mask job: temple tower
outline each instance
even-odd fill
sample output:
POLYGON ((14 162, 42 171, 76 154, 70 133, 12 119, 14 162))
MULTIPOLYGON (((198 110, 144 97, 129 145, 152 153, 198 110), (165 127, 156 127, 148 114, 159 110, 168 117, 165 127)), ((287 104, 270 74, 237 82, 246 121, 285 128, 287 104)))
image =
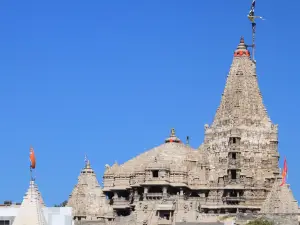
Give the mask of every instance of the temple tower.
POLYGON ((222 190, 223 202, 230 206, 225 210, 229 212, 235 212, 240 209, 244 211, 258 211, 268 192, 279 174, 278 159, 279 161, 278 146, 278 132, 277 125, 272 123, 267 113, 258 84, 256 70, 256 63, 250 58, 250 54, 242 37, 238 46, 234 53, 233 61, 228 75, 224 91, 222 95, 220 106, 218 108, 211 126, 206 125, 204 145, 207 152, 210 165, 214 170, 209 172, 215 174, 215 180, 210 182, 210 186, 223 186, 225 190, 222 190))
POLYGON ((86 160, 84 169, 83 167, 78 178, 78 182, 75 186, 70 196, 68 201, 67 206, 73 208, 73 219, 76 221, 87 221, 96 220, 104 222, 106 221, 111 221, 113 217, 112 210, 108 204, 105 196, 100 186, 95 173, 91 166, 90 161, 86 160))

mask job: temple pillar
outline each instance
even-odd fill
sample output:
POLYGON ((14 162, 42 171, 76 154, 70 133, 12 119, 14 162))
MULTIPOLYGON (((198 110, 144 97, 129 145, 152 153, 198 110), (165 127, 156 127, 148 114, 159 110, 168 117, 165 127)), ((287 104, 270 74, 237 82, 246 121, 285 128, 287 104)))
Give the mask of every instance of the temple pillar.
POLYGON ((165 185, 162 189, 163 193, 163 195, 167 195, 167 187, 165 185))
POLYGON ((144 197, 146 197, 147 194, 149 189, 148 187, 144 187, 144 195, 143 193, 144 197))
POLYGON ((117 199, 118 198, 118 194, 119 193, 115 192, 114 193, 113 199, 117 199))
POLYGON ((183 196, 184 192, 183 194, 183 188, 180 188, 180 196, 183 196))

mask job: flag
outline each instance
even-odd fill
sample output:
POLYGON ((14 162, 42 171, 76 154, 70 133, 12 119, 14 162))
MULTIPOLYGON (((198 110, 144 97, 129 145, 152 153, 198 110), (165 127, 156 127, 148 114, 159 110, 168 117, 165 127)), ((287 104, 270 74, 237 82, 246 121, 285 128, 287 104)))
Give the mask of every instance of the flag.
POLYGON ((35 169, 36 165, 36 161, 34 151, 34 150, 31 146, 30 151, 29 157, 30 161, 30 167, 31 169, 35 169))
POLYGON ((255 6, 256 0, 253 0, 251 6, 251 8, 248 15, 249 20, 253 23, 255 22, 255 6))
POLYGON ((288 171, 286 157, 284 160, 284 167, 282 173, 282 182, 280 186, 282 186, 286 183, 286 179, 288 171))

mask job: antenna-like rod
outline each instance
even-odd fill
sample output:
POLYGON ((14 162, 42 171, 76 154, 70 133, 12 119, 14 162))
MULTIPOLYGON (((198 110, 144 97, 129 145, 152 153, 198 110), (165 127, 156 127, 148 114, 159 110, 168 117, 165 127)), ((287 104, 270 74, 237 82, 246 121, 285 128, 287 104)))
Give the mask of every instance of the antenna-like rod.
POLYGON ((256 22, 252 23, 252 60, 255 61, 255 46, 256 48, 255 44, 255 40, 256 28, 256 23, 254 23, 256 22))
POLYGON ((263 17, 259 16, 255 16, 255 8, 256 0, 252 0, 252 2, 251 7, 249 12, 248 17, 251 22, 252 26, 252 47, 251 45, 252 49, 252 59, 255 63, 255 47, 256 49, 255 42, 256 28, 256 24, 255 19, 259 18, 260 19, 264 20, 263 17))

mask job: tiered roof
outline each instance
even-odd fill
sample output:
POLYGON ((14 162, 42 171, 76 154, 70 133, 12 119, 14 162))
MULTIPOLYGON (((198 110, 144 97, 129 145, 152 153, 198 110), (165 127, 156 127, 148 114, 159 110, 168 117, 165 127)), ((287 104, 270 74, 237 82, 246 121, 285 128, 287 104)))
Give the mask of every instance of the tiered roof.
POLYGON ((73 209, 73 214, 77 216, 101 217, 109 216, 112 212, 112 210, 106 202, 106 198, 100 186, 95 173, 91 167, 89 159, 85 165, 81 172, 78 178, 78 182, 75 186, 69 198, 67 206, 72 207, 73 209))
POLYGON ((47 225, 43 212, 43 208, 44 204, 37 186, 34 181, 31 181, 30 184, 29 188, 24 198, 18 213, 13 223, 13 225, 47 225))

